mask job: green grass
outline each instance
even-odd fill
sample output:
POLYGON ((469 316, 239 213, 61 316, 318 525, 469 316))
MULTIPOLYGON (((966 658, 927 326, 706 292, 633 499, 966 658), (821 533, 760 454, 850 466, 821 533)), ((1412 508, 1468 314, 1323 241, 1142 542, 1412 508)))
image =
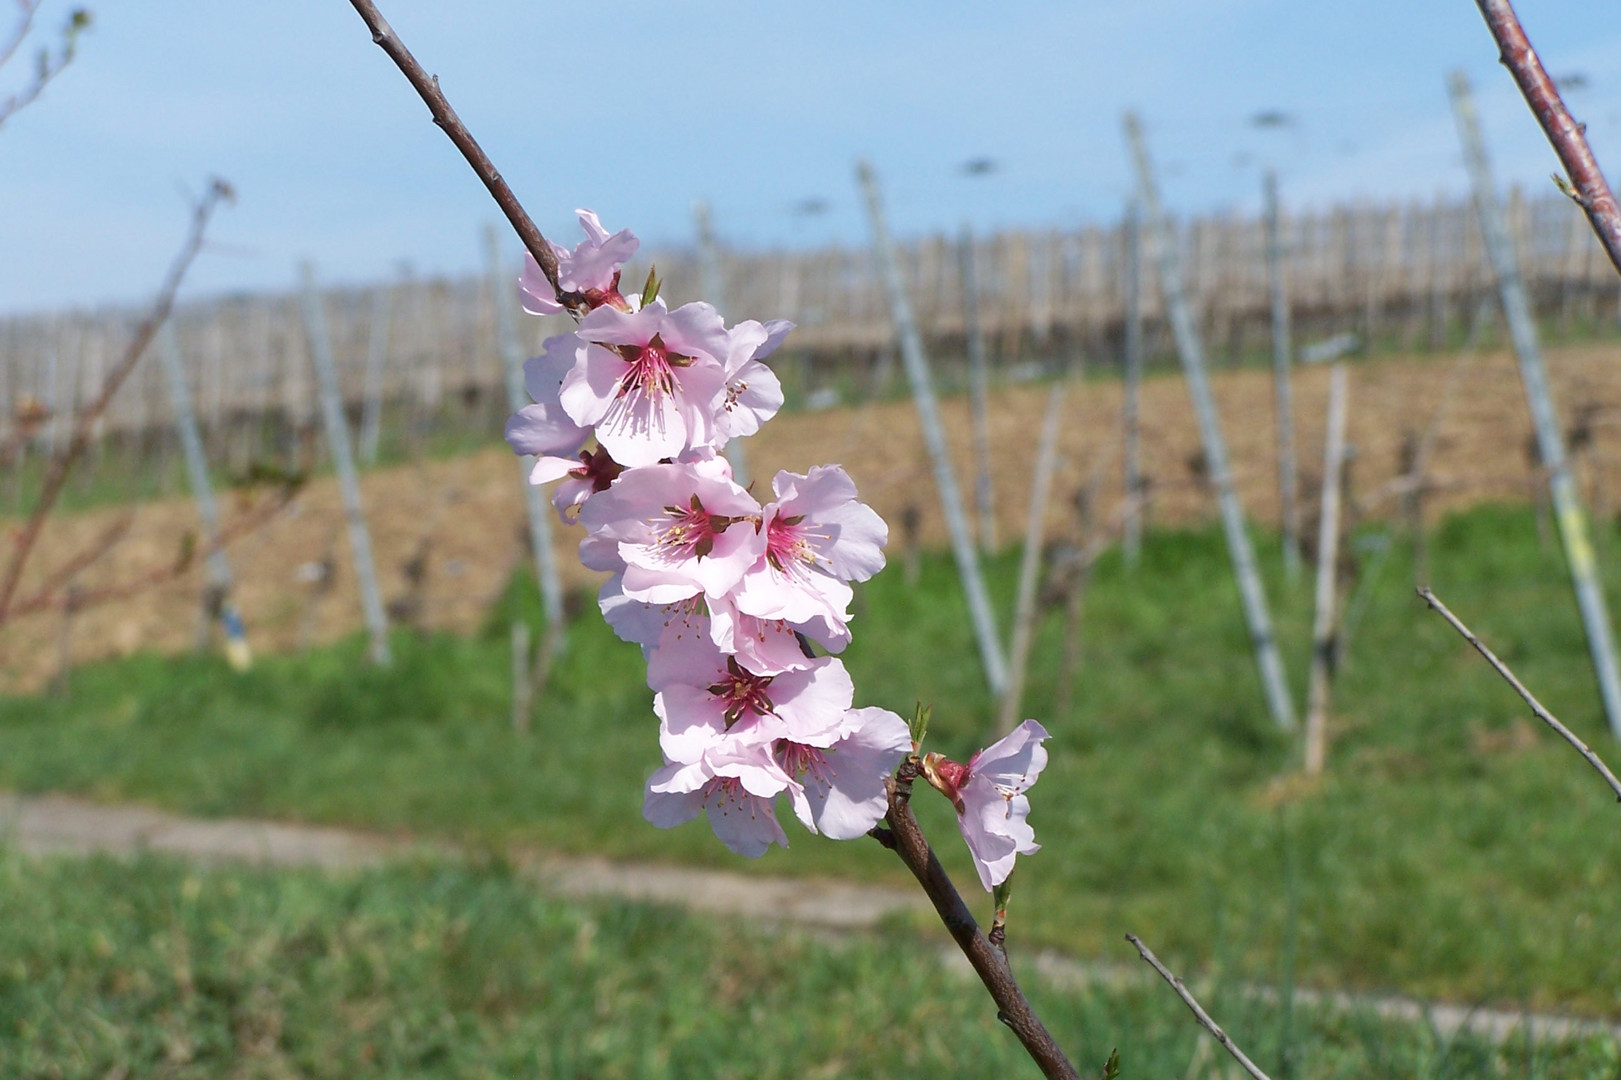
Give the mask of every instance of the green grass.
MULTIPOLYGON (((1036 1072, 977 984, 940 968, 939 953, 900 935, 829 942, 689 917, 669 909, 618 903, 584 905, 548 899, 502 866, 414 865, 345 876, 232 869, 197 870, 157 860, 35 859, 0 851, 0 1067, 6 1077, 100 1080, 110 1076, 253 1080, 277 1078, 613 1078, 1022 1077, 1036 1072)), ((1618 1059, 1615 1041, 1598 1037, 1561 1047, 1514 1041, 1496 1048, 1471 1035, 1438 1041, 1426 1026, 1385 1024, 1365 1014, 1286 1010, 1218 984, 1198 989, 1232 1035, 1273 1075, 1300 1078, 1510 1076, 1542 1079, 1613 1077, 1618 1059)), ((1146 978, 1114 988, 1059 992, 1035 979, 1029 989, 1037 1009, 1087 1077, 1118 1047, 1124 1077, 1218 1075, 1229 1066, 1164 985, 1146 978)))
MULTIPOLYGON (((1112 554, 1099 565, 1086 607, 1084 663, 1070 715, 1052 712, 1063 618, 1052 612, 1036 644, 1027 710, 1053 731, 1051 766, 1034 791, 1032 821, 1045 850, 1020 864, 1015 938, 1085 956, 1123 957, 1123 932, 1141 933, 1177 968, 1270 980, 1291 966, 1301 983, 1614 1015, 1621 1011, 1621 815, 1604 787, 1566 746, 1527 721, 1520 701, 1411 591, 1406 552, 1399 545, 1370 586, 1336 692, 1328 777, 1316 787, 1293 782, 1297 744, 1274 730, 1264 710, 1220 536, 1214 531, 1152 534, 1134 574, 1112 554)), ((264 661, 242 678, 214 659, 140 657, 79 670, 63 696, 0 702, 0 787, 152 802, 194 813, 264 815, 451 836, 479 846, 524 843, 570 852, 709 864, 777 874, 826 874, 905 883, 895 860, 870 841, 836 844, 799 833, 791 849, 752 863, 730 856, 700 822, 665 833, 640 820, 641 783, 659 762, 639 653, 614 639, 594 614, 579 621, 528 737, 507 729, 507 623, 515 612, 538 619, 532 587, 518 580, 480 638, 397 636, 393 671, 368 669, 360 642, 264 661)), ((1450 520, 1432 538, 1433 586, 1565 721, 1621 765, 1604 730, 1579 622, 1558 553, 1542 551, 1530 511, 1485 508, 1450 520)), ((961 757, 980 745, 991 716, 948 558, 930 558, 915 591, 891 571, 864 587, 849 661, 862 703, 908 712, 919 697, 936 707, 931 747, 961 757)), ((1268 582, 1298 699, 1305 672, 1310 585, 1268 582)), ((973 886, 946 805, 925 792, 919 814, 957 879, 973 886)), ((994 595, 1011 596, 1018 558, 1011 552, 990 564, 994 595)))

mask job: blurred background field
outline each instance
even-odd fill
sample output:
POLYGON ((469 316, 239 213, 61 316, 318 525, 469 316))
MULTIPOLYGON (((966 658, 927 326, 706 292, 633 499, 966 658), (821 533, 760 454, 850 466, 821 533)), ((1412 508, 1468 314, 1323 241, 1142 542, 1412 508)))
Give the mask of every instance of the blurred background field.
MULTIPOLYGON (((1020 1059, 986 1008, 937 970, 939 926, 897 917, 884 940, 737 927, 648 905, 551 899, 511 867, 537 851, 905 886, 903 869, 877 845, 796 837, 792 848, 741 866, 700 823, 663 833, 641 820, 642 784, 659 762, 643 660, 596 617, 595 580, 572 559, 578 529, 554 524, 567 596, 564 643, 522 731, 511 723, 513 626, 545 639, 516 462, 497 440, 506 407, 489 279, 397 282, 325 293, 389 622, 392 665, 369 661, 342 508, 291 296, 236 296, 188 304, 175 331, 227 522, 254 522, 227 547, 255 664, 235 671, 208 641, 198 523, 152 362, 105 417, 21 587, 59 596, 0 625, 0 789, 152 805, 194 815, 319 823, 454 843, 473 855, 336 874, 0 856, 0 1054, 26 1076, 668 1076, 1005 1075, 1020 1059)), ((1523 397, 1470 220, 1458 205, 1338 208, 1292 220, 1293 313, 1305 343, 1352 342, 1347 536, 1335 571, 1343 599, 1325 775, 1301 775, 1298 744, 1267 717, 1193 415, 1157 295, 1149 289, 1141 411, 1147 530, 1137 566, 1113 543, 1123 505, 1121 232, 1005 233, 982 241, 995 535, 979 535, 998 627, 1009 629, 1045 390, 1067 382, 1053 499, 1039 523, 1046 564, 1023 710, 1054 733, 1032 817, 1045 850, 1020 864, 1012 941, 1110 965, 1129 960, 1128 929, 1220 997, 1219 1017, 1276 1076, 1615 1076, 1615 1039, 1499 1041, 1293 1002, 1294 990, 1384 994, 1612 1022, 1621 1016, 1621 849, 1601 785, 1412 593, 1428 581, 1564 720, 1606 753, 1610 747, 1523 397), (1414 447, 1433 436, 1416 503, 1414 447), (1078 578, 1077 552, 1102 551, 1078 578)), ((861 252, 719 255, 731 312, 805 323, 773 362, 788 391, 785 411, 745 446, 757 493, 775 471, 840 461, 891 527, 890 568, 858 591, 850 665, 861 705, 934 706, 930 747, 961 759, 990 740, 997 706, 984 684, 917 419, 861 252)), ((1264 275, 1256 222, 1231 217, 1187 222, 1180 234, 1215 364, 1215 393, 1296 701, 1304 697, 1313 605, 1308 580, 1284 572, 1264 275)), ((1578 481, 1605 573, 1621 549, 1621 381, 1613 377, 1621 298, 1567 204, 1518 200, 1514 213, 1578 481)), ((0 366, 20 452, 0 470, 0 524, 14 530, 31 510, 45 464, 130 332, 130 313, 103 309, 0 320, 0 366)), ((1226 1075, 1165 990, 1130 983, 1037 989, 1056 1031, 1094 1071, 1118 1044, 1129 1075, 1226 1075)), ((951 451, 965 491, 974 473, 961 286, 948 238, 913 242, 903 258, 942 388, 951 451)), ((1292 374, 1308 564, 1322 489, 1327 370, 1306 364, 1292 374)), ((957 880, 974 881, 944 802, 924 793, 919 814, 957 880)), ((693 252, 656 254, 677 298, 696 294, 693 252)), ((524 348, 563 327, 526 321, 524 348)))

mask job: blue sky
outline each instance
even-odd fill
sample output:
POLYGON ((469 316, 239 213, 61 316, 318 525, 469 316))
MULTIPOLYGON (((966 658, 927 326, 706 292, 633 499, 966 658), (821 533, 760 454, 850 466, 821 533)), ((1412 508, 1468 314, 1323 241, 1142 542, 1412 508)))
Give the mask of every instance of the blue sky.
MULTIPOLYGON (((1138 0, 1134 3, 628 2, 616 5, 380 0, 396 30, 440 82, 547 234, 573 243, 572 208, 595 207, 610 227, 631 226, 651 245, 689 243, 693 199, 706 198, 725 241, 750 248, 864 242, 851 164, 864 155, 878 167, 898 232, 1113 220, 1131 187, 1118 118, 1130 106, 1144 117, 1169 204, 1180 213, 1258 206, 1261 166, 1277 165, 1289 203, 1461 193, 1466 187, 1442 79, 1457 66, 1475 81, 1498 176, 1542 189, 1557 164, 1497 58, 1475 5, 1467 0, 1138 0), (1284 109, 1299 121, 1292 130, 1257 130, 1247 120, 1264 109, 1284 109), (965 178, 959 164, 980 155, 1001 163, 989 177, 965 178), (807 197, 827 200, 828 212, 811 218, 793 211, 807 197)), ((0 313, 145 299, 185 230, 186 192, 217 172, 239 189, 187 284, 187 294, 289 286, 299 258, 314 258, 325 281, 382 281, 407 260, 420 273, 469 271, 481 263, 480 229, 497 215, 487 196, 345 0, 87 0, 97 17, 76 62, 38 101, 0 130, 0 313)), ((1589 77, 1570 101, 1613 174, 1621 166, 1621 16, 1591 2, 1520 0, 1519 11, 1551 71, 1589 77)), ((65 20, 67 5, 47 0, 41 30, 65 20)), ((16 85, 25 65, 0 70, 0 96, 16 85)))

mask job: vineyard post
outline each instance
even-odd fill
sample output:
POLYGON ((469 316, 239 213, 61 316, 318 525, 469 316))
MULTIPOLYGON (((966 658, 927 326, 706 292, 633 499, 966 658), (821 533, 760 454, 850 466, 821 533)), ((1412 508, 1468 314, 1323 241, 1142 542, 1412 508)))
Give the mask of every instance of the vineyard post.
POLYGON ((1549 490, 1599 686, 1600 695, 1612 734, 1621 738, 1621 678, 1618 674, 1613 633, 1584 513, 1563 442, 1523 281, 1497 198, 1469 84, 1462 71, 1454 71, 1450 79, 1452 103, 1470 177, 1483 238, 1498 285, 1501 304, 1519 366, 1535 429, 1538 453, 1548 479, 1549 490))
POLYGON ((1282 542, 1285 571, 1290 582, 1297 580, 1300 570, 1300 530, 1296 460, 1294 446, 1291 383, 1292 351, 1290 318, 1283 267, 1283 248, 1277 174, 1269 169, 1264 178, 1266 264, 1271 316, 1276 424, 1276 444, 1282 542))
POLYGON ((363 409, 360 436, 360 460, 368 466, 376 464, 380 442, 383 387, 392 312, 392 288, 383 284, 373 291, 370 311, 371 321, 364 374, 363 395, 363 409))
POLYGON ((228 655, 235 667, 246 668, 250 653, 240 618, 231 606, 229 597, 233 582, 230 567, 220 539, 219 515, 204 455, 202 442, 172 318, 165 321, 160 331, 160 357, 166 375, 173 419, 185 459, 190 486, 203 529, 203 539, 209 551, 206 561, 207 579, 198 636, 199 649, 206 648, 212 622, 218 617, 225 629, 228 655))
POLYGON ((370 637, 370 658, 375 665, 387 667, 392 659, 387 633, 387 619, 381 596, 367 523, 364 514, 349 433, 320 295, 317 290, 313 265, 305 261, 301 270, 303 314, 310 352, 317 377, 322 417, 334 461, 345 511, 355 571, 370 637))
POLYGON ((903 363, 907 373, 925 442, 929 452, 944 516, 963 587, 987 685, 993 698, 1000 699, 1006 688, 1006 668, 992 610, 954 472, 921 335, 903 285, 893 246, 886 228, 876 174, 866 162, 857 164, 858 179, 865 197, 876 261, 887 297, 903 363))
POLYGON ((1234 487, 1227 452, 1207 374, 1203 348, 1183 286, 1179 260, 1163 216, 1158 189, 1137 115, 1129 112, 1124 117, 1125 134, 1135 163, 1149 248, 1157 262, 1164 300, 1198 421, 1210 481, 1217 495, 1223 526, 1269 711, 1278 727, 1292 731, 1297 724, 1254 553, 1234 487))
POLYGON ((988 375, 985 342, 980 316, 980 295, 977 276, 975 242, 969 226, 965 222, 960 233, 958 248, 974 449, 976 468, 975 496, 979 546, 987 554, 996 549, 995 511, 993 481, 991 471, 988 407, 988 375))
POLYGON ((1141 466, 1140 396, 1143 361, 1143 332, 1141 302, 1142 221, 1140 204, 1133 198, 1128 207, 1125 222, 1125 254, 1123 278, 1124 357, 1125 379, 1123 406, 1125 486, 1127 506, 1123 529, 1124 558, 1127 566, 1135 567, 1140 559, 1143 510, 1142 504, 1143 478, 1141 466))
MULTIPOLYGON (((551 511, 543 486, 528 483, 529 462, 519 457, 519 478, 524 496, 530 537, 546 622, 536 661, 532 668, 537 690, 566 639, 563 634, 566 617, 563 592, 551 529, 551 511)), ((494 302, 497 337, 503 361, 507 394, 512 411, 516 413, 528 404, 524 381, 524 357, 518 334, 516 311, 517 299, 516 278, 503 273, 498 230, 492 225, 486 232, 486 251, 494 302)), ((524 701, 525 707, 532 699, 532 695, 524 701)), ((529 713, 526 707, 523 716, 526 720, 529 713)))
POLYGON ((1017 725, 1037 613, 1038 589, 1042 559, 1042 543, 1053 474, 1055 470, 1065 391, 1065 382, 1057 381, 1050 390, 1033 478, 1011 640, 1008 681, 1002 700, 997 727, 997 737, 1007 736, 1017 725))

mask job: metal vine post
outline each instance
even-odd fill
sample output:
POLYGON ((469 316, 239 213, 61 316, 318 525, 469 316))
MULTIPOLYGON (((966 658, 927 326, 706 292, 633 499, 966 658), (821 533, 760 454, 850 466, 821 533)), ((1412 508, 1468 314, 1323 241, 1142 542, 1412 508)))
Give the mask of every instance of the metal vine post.
POLYGON ((1508 325, 1535 430, 1538 455, 1544 469, 1605 712, 1613 735, 1621 739, 1621 673, 1618 669, 1613 630, 1591 542, 1587 519, 1580 501, 1549 386, 1536 329, 1514 247, 1505 226, 1467 78, 1455 70, 1449 81, 1452 103, 1471 183, 1481 231, 1496 280, 1503 313, 1508 325))
POLYGON ((388 667, 392 659, 388 638, 387 617, 382 600, 367 522, 364 514, 352 446, 339 389, 322 300, 316 288, 314 267, 306 262, 301 268, 301 286, 303 313, 311 357, 317 376, 322 417, 338 478, 345 511, 353 561, 370 638, 369 655, 375 665, 388 667))
POLYGON ((1050 390, 1034 470, 1010 645, 1008 682, 1001 701, 996 728, 998 737, 1007 735, 1017 726, 1037 617, 1038 590, 1042 561, 1042 542, 1053 476, 1058 458, 1057 450, 1066 388, 1064 382, 1056 382, 1050 390))
MULTIPOLYGON (((514 712, 520 727, 526 727, 534 694, 542 688, 552 663, 566 642, 564 597, 552 533, 551 510, 542 488, 528 482, 528 460, 519 456, 519 478, 525 504, 529 534, 546 623, 534 663, 527 668, 525 708, 514 712)), ((503 273, 499 232, 493 225, 485 232, 486 252, 498 341, 503 361, 509 407, 516 413, 529 403, 524 381, 524 358, 517 327, 517 295, 513 280, 503 273)))
POLYGON ((964 321, 965 343, 968 371, 975 466, 975 496, 979 547, 989 554, 996 549, 996 528, 988 411, 988 369, 984 335, 980 317, 981 299, 977 273, 975 243, 971 229, 965 222, 959 236, 958 251, 964 321))
MULTIPOLYGON (((205 563, 208 580, 198 634, 198 649, 206 648, 213 620, 219 619, 230 636, 241 625, 240 618, 229 605, 233 579, 227 555, 219 542, 220 521, 196 416, 173 321, 169 320, 163 325, 159 352, 167 379, 175 426, 183 450, 190 485, 205 539, 210 549, 205 563)), ((245 635, 241 640, 245 650, 245 635)))
POLYGON ((1234 487, 1227 450, 1207 372, 1203 347, 1183 285, 1179 258, 1162 209, 1157 183, 1137 116, 1128 112, 1124 118, 1125 135, 1135 164, 1149 250, 1158 265, 1165 303, 1197 418, 1210 480, 1217 496, 1223 527, 1268 708, 1278 728, 1294 730, 1296 719, 1253 548, 1234 487))
POLYGON ((993 698, 1001 699, 1007 686, 1006 663, 994 623, 994 617, 955 474, 919 328, 903 284, 892 241, 886 226, 876 175, 864 161, 857 166, 858 179, 866 201, 875 254, 926 445, 930 454, 940 501, 965 594, 987 684, 993 698))
POLYGON ((1142 222, 1140 204, 1134 199, 1128 207, 1125 222, 1125 253, 1123 279, 1124 357, 1125 381, 1123 397, 1124 485, 1128 508, 1124 526, 1124 557, 1128 566, 1135 567, 1140 560, 1143 519, 1144 479, 1141 466, 1140 402, 1143 360, 1143 324, 1141 306, 1142 222))

